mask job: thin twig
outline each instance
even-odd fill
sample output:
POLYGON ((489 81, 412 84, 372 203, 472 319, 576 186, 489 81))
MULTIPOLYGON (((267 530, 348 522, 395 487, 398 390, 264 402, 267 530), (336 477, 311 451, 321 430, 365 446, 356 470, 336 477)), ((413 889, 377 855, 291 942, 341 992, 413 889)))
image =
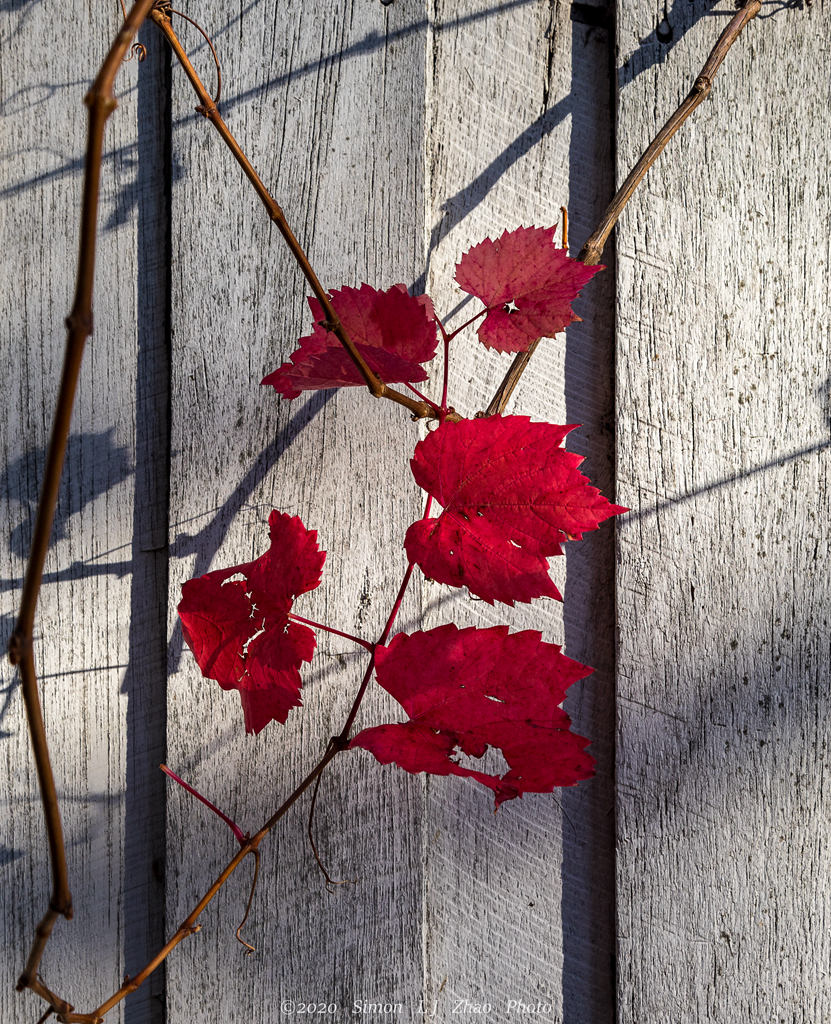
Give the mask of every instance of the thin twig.
MULTIPOLYGON (((746 26, 761 11, 761 0, 746 0, 745 4, 732 18, 718 39, 688 95, 661 129, 639 159, 635 166, 606 209, 597 227, 586 242, 577 258, 586 265, 594 266, 599 263, 605 244, 623 210, 640 183, 669 141, 691 114, 710 94, 713 79, 731 47, 746 26)), ((483 415, 487 416, 501 414, 539 343, 539 338, 526 351, 518 353, 483 415)))
POLYGON ((68 329, 62 374, 48 450, 45 470, 17 621, 9 645, 9 660, 20 669, 22 693, 35 761, 46 824, 52 879, 49 907, 37 927, 27 963, 17 983, 18 990, 29 988, 41 994, 62 1020, 72 1007, 51 993, 38 978, 39 964, 58 916, 72 918, 72 901, 69 887, 63 831, 39 695, 33 648, 34 622, 70 427, 70 420, 86 339, 92 332, 92 300, 99 187, 105 123, 117 105, 113 92, 114 78, 137 31, 151 9, 153 0, 138 0, 123 23, 84 102, 90 111, 84 174, 76 294, 66 324, 68 329))
MULTIPOLYGON (((248 954, 255 952, 255 947, 242 938, 241 931, 249 916, 253 901, 259 876, 260 864, 260 850, 254 849, 250 852, 254 859, 254 868, 252 881, 248 899, 244 915, 240 923, 235 932, 235 936, 240 943, 245 947, 248 954)), ((316 781, 316 787, 319 782, 320 774, 316 781)))
POLYGON ((386 398, 407 408, 416 419, 438 419, 438 414, 434 407, 395 390, 381 380, 368 365, 349 336, 299 242, 292 231, 280 206, 269 192, 222 118, 215 104, 211 99, 200 77, 190 61, 164 9, 157 6, 151 13, 151 18, 164 34, 199 98, 200 104, 196 109, 212 123, 251 183, 272 220, 277 226, 324 312, 326 328, 334 334, 345 349, 374 397, 386 398))
POLYGON ((307 836, 316 862, 325 879, 327 887, 334 887, 349 884, 357 884, 357 879, 336 880, 332 878, 322 861, 314 838, 313 827, 319 789, 323 773, 317 776, 313 789, 307 825, 307 836))
POLYGON ((118 990, 92 1013, 82 1018, 91 1024, 103 1018, 106 1013, 139 987, 156 969, 182 940, 198 931, 200 927, 197 922, 201 914, 247 856, 258 849, 263 839, 316 779, 326 766, 344 747, 340 742, 332 742, 318 763, 257 832, 248 838, 226 865, 171 938, 135 976, 126 979, 118 990))
POLYGON ((200 24, 182 12, 171 7, 165 9, 169 15, 174 14, 181 18, 197 29, 203 37, 207 44, 211 53, 215 65, 217 76, 217 86, 213 101, 216 106, 220 101, 222 89, 222 79, 220 62, 214 45, 210 37, 200 24))

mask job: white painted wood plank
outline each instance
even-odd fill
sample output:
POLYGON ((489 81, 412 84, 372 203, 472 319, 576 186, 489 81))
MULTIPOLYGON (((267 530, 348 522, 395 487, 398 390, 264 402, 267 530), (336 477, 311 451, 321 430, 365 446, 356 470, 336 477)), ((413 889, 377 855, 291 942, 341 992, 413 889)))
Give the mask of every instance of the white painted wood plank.
MULTIPOLYGON (((134 533, 137 456, 154 462, 136 424, 137 344, 149 345, 160 302, 157 292, 142 295, 143 331, 137 331, 137 291, 151 282, 145 255, 153 250, 158 227, 138 218, 164 189, 158 178, 149 187, 137 172, 136 124, 141 103, 155 87, 157 69, 153 60, 144 66, 145 84, 137 89, 137 64, 125 65, 116 84, 121 105, 106 132, 94 332, 83 368, 60 500, 36 626, 36 652, 47 728, 65 828, 75 919, 58 924, 41 967, 46 983, 86 1012, 117 987, 126 968, 135 969, 151 920, 150 863, 135 857, 135 834, 139 815, 143 856, 148 855, 147 804, 128 785, 128 762, 141 766, 149 716, 144 712, 149 654, 143 612, 153 585, 146 564, 134 580, 130 571, 141 564, 134 533), (124 910, 133 907, 133 939, 125 937, 124 910)), ((27 3, 5 5, 0 18, 0 119, 0 231, 2 258, 0 349, 6 380, 6 400, 0 430, 3 476, 0 486, 2 610, 3 647, 13 627, 62 360, 66 317, 72 299, 79 220, 80 174, 88 114, 81 101, 119 26, 118 7, 59 8, 27 3)), ((17 680, 4 657, 2 672, 0 885, 3 895, 0 971, 0 1017, 5 1021, 36 1021, 44 1007, 34 996, 14 993, 14 982, 26 959, 34 928, 48 902, 49 876, 42 813, 17 680)), ((117 1010, 112 1020, 152 1020, 139 1000, 126 1015, 117 1010)))
MULTIPOLYGON (((621 1021, 825 1020, 831 1015, 828 928, 828 641, 829 250, 828 77, 821 50, 829 29, 827 4, 757 19, 727 58, 712 95, 662 157, 621 221, 618 236, 618 500, 634 509, 620 526, 618 736, 619 1017, 621 1021)), ((692 82, 733 5, 643 3, 618 5, 620 83, 618 174, 623 174, 692 82)))
MULTIPOLYGON (((193 103, 180 74, 174 87, 173 421, 171 605, 176 606, 181 582, 195 574, 252 559, 266 548, 268 511, 273 507, 301 516, 329 552, 322 587, 301 601, 299 613, 374 639, 378 635, 404 571, 403 533, 422 503, 409 475, 408 460, 417 432, 406 415, 356 389, 284 403, 258 381, 287 357, 309 325, 304 282, 254 196, 208 125, 192 114, 193 103)), ((423 263, 423 121, 425 22, 420 4, 311 4, 252 5, 231 22, 205 20, 220 49, 227 95, 220 107, 308 250, 325 286, 412 284, 423 263)), ((205 916, 205 928, 171 957, 168 972, 169 1020, 278 1021, 280 1001, 337 1003, 345 1020, 355 999, 415 1005, 421 994, 420 781, 393 770, 381 771, 368 755, 354 754, 331 767, 321 788, 315 835, 333 875, 360 881, 328 894, 305 835, 306 799, 264 845, 260 884, 246 933, 258 952, 247 959, 233 937, 247 897, 248 871, 230 885, 205 916)), ((293 711, 286 726, 270 725, 256 738, 245 736, 238 697, 202 678, 172 619, 168 762, 248 828, 258 827, 315 762, 344 720, 367 660, 345 641, 323 636, 306 680, 303 709, 293 711)), ((170 793, 168 865, 170 927, 182 918, 232 852, 234 839, 189 798, 170 793)), ((367 698, 364 722, 382 714, 379 691, 367 698)), ((403 608, 404 623, 417 617, 416 593, 403 608)))
MULTIPOLYGON (((428 1005, 449 1021, 455 1005, 490 1005, 487 1020, 529 1019, 521 1004, 544 1007, 538 1018, 582 1023, 612 1019, 612 870, 611 792, 612 678, 611 531, 607 528, 554 562, 554 575, 565 594, 565 607, 547 599, 513 609, 476 602, 437 584, 424 585, 429 625, 445 622, 541 629, 546 640, 564 644, 566 653, 598 668, 593 677, 575 688, 567 703, 578 731, 591 737, 598 777, 562 794, 527 797, 505 804, 494 818, 489 793, 460 779, 428 779, 425 833, 425 964, 428 1005)), ((572 241, 578 250, 609 197, 611 176, 607 32, 572 20, 569 4, 532 3, 499 5, 472 0, 463 4, 435 3, 429 105, 430 203, 427 216, 431 239, 429 289, 441 311, 449 312, 467 298, 452 281, 456 261, 475 243, 521 225, 550 225, 561 221, 560 206, 570 207, 572 241)), ((593 283, 578 304, 585 321, 555 341, 544 342, 508 409, 540 420, 584 424, 568 444, 588 457, 585 469, 607 492, 610 480, 611 335, 608 329, 611 295, 611 274, 593 283)), ((455 341, 450 401, 466 416, 487 405, 511 358, 488 352, 470 334, 455 341)), ((454 321, 461 324, 474 311, 476 303, 468 298, 454 321)))

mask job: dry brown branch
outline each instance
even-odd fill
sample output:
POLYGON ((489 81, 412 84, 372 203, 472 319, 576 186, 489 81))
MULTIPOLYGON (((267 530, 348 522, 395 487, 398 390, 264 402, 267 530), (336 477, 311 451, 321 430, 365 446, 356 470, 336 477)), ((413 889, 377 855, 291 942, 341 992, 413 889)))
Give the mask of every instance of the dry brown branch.
POLYGON ((38 776, 49 847, 52 883, 49 907, 37 927, 27 962, 17 984, 18 990, 33 989, 47 1001, 60 1020, 67 1019, 72 1007, 47 989, 38 976, 39 964, 58 916, 72 917, 72 900, 69 887, 63 831, 40 702, 33 648, 33 628, 44 565, 57 502, 58 491, 69 432, 70 420, 86 339, 92 331, 92 299, 99 186, 105 123, 117 105, 113 93, 114 78, 135 35, 150 9, 154 0, 137 0, 120 30, 84 102, 90 111, 83 187, 78 265, 75 297, 66 324, 68 330, 62 375, 48 448, 45 471, 17 621, 8 647, 11 663, 19 666, 23 698, 38 776))
MULTIPOLYGON (((746 0, 742 8, 735 14, 721 34, 687 96, 653 139, 607 207, 597 227, 584 245, 577 258, 587 265, 598 265, 607 240, 627 203, 646 174, 670 140, 699 104, 707 98, 711 90, 713 79, 729 50, 745 27, 761 10, 761 0, 746 0)), ((526 351, 518 353, 483 415, 487 416, 501 414, 539 343, 540 339, 533 342, 526 351)))

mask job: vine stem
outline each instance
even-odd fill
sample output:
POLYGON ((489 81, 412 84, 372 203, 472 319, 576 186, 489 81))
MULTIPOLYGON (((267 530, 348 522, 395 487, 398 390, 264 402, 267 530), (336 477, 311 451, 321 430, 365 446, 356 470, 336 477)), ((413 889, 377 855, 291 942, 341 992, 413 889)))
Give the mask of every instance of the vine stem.
POLYGON ((460 333, 475 322, 478 319, 483 316, 488 312, 488 308, 483 308, 459 326, 449 333, 446 333, 442 325, 442 334, 445 341, 447 344, 451 341, 460 333))
MULTIPOLYGON (((375 654, 374 649, 372 656, 342 730, 337 739, 345 746, 348 741, 348 736, 357 714, 369 683, 375 666, 375 654)), ((386 641, 399 611, 414 569, 414 562, 409 562, 405 574, 386 624, 376 646, 382 646, 386 641)), ((432 499, 428 499, 427 507, 423 518, 427 517, 432 499)))
POLYGON ((51 891, 48 908, 36 928, 28 959, 17 983, 18 990, 31 989, 47 1001, 52 1012, 67 1014, 72 1007, 49 990, 38 976, 39 965, 57 919, 61 916, 69 920, 73 913, 62 824, 41 707, 33 649, 34 621, 53 521, 70 426, 70 421, 86 339, 92 333, 92 306, 98 202, 104 131, 107 121, 117 105, 112 85, 125 55, 154 0, 137 0, 119 31, 84 102, 90 112, 85 157, 76 288, 72 307, 66 321, 67 333, 63 367, 48 449, 43 483, 38 506, 17 621, 7 649, 11 663, 19 667, 22 692, 44 812, 51 872, 51 891))
POLYGON ((277 226, 325 314, 325 325, 338 339, 359 371, 373 397, 388 399, 407 408, 416 419, 437 419, 438 415, 434 407, 426 402, 416 400, 398 391, 381 381, 368 365, 357 349, 334 309, 327 293, 320 282, 305 252, 291 229, 281 208, 266 187, 219 113, 218 109, 188 57, 171 23, 170 18, 164 6, 158 5, 152 9, 150 17, 163 33, 201 102, 196 111, 205 116, 216 129, 249 180, 271 219, 277 226))
MULTIPOLYGON (((655 162, 667 144, 691 114, 710 94, 714 77, 730 49, 745 27, 754 19, 761 9, 761 0, 745 0, 744 5, 734 15, 717 40, 689 93, 653 139, 605 210, 599 223, 582 248, 577 259, 587 265, 598 265, 607 240, 626 205, 650 168, 655 162)), ((483 415, 487 416, 501 414, 539 343, 539 339, 532 343, 526 351, 518 353, 483 415)))

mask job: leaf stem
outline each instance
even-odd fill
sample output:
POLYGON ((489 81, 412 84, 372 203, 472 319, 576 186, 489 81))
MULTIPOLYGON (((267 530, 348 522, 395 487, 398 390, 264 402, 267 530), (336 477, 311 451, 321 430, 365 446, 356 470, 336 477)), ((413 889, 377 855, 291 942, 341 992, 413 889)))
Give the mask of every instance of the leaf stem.
MULTIPOLYGON (((607 207, 596 228, 584 245, 576 259, 592 267, 599 263, 606 242, 626 205, 638 186, 670 140, 691 114, 710 94, 713 79, 731 47, 746 26, 761 11, 761 0, 745 0, 744 5, 736 13, 720 35, 689 93, 653 139, 607 207)), ((488 416, 501 414, 539 343, 539 338, 526 351, 518 353, 484 413, 488 416)))
MULTIPOLYGON (((342 730, 337 738, 344 746, 348 743, 348 735, 356 717, 374 669, 375 651, 374 651, 342 730)), ((414 562, 408 560, 408 565, 402 582, 385 625, 375 647, 382 646, 386 643, 401 606, 415 566, 414 562)), ((422 518, 428 518, 432 506, 433 500, 432 496, 428 496, 422 518)))
MULTIPOLYGON (((453 331, 448 333, 442 322, 437 319, 437 323, 442 337, 444 358, 443 367, 443 380, 441 404, 441 409, 446 415, 448 411, 447 401, 448 397, 449 367, 449 346, 451 341, 461 332, 486 313, 488 309, 484 308, 474 315, 453 331)), ((455 413, 451 413, 449 419, 458 419, 455 413)))
POLYGON ((413 385, 409 381, 404 385, 415 395, 424 402, 432 407, 436 412, 440 412, 440 407, 436 405, 433 401, 426 396, 413 385))
POLYGON ((371 653, 374 649, 374 644, 348 633, 293 613, 289 613, 288 618, 309 626, 313 628, 322 630, 341 637, 363 647, 371 653))
POLYGON ((450 336, 446 333, 442 326, 443 352, 443 379, 442 386, 441 407, 443 411, 447 411, 449 376, 449 354, 450 336))
POLYGON ((446 342, 452 341, 455 337, 481 317, 485 315, 488 311, 487 306, 475 314, 462 324, 451 332, 446 334, 442 331, 444 337, 446 342))
POLYGON ((215 805, 170 769, 166 764, 162 763, 159 767, 166 775, 176 782, 188 792, 212 811, 227 824, 240 844, 244 844, 245 840, 245 836, 237 824, 230 818, 226 815, 215 805))

